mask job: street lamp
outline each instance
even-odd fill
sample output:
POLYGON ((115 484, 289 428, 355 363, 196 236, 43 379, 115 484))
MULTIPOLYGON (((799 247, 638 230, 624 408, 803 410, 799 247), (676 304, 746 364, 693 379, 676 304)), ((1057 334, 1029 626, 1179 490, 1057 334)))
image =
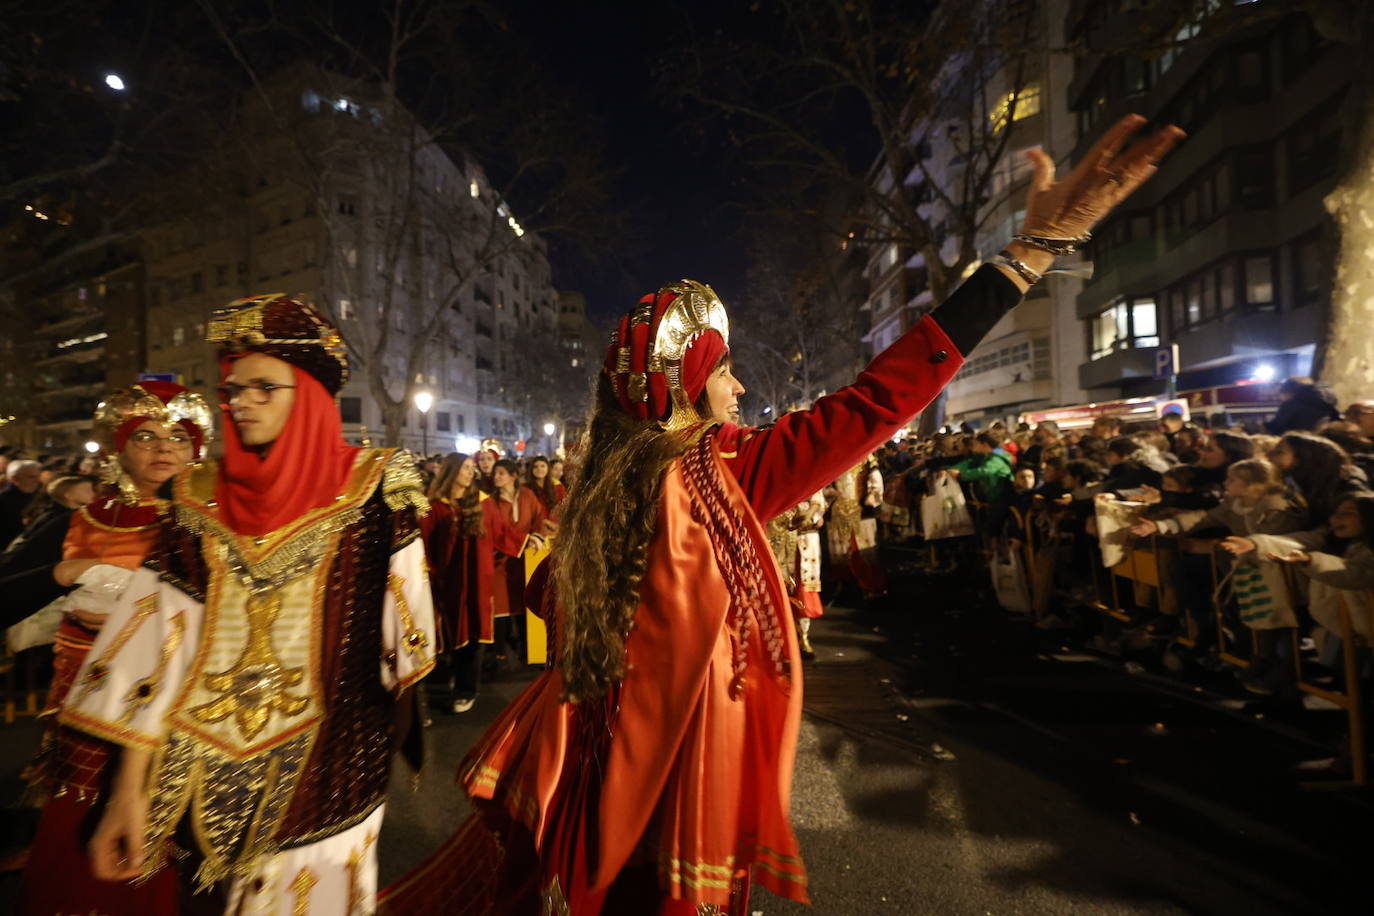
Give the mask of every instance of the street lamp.
POLYGON ((93 455, 99 452, 100 446, 98 442, 94 441, 85 441, 84 446, 86 452, 93 455))
POLYGON ((546 438, 547 451, 553 452, 553 438, 557 428, 554 422, 546 422, 542 428, 546 438))
POLYGON ((422 456, 427 457, 427 414, 433 404, 433 398, 431 394, 425 391, 419 391, 414 396, 414 403, 420 414, 422 430, 422 456))
POLYGON ((114 73, 107 73, 104 79, 106 85, 113 90, 118 91, 124 91, 126 87, 125 83, 119 75, 114 73))

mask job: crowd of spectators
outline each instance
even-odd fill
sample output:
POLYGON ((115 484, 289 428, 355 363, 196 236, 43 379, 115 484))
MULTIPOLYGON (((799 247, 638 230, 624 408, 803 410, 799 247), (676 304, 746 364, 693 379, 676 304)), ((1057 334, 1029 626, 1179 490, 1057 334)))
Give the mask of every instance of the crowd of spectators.
MULTIPOLYGON (((878 455, 886 480, 888 538, 920 536, 921 501, 941 477, 959 480, 971 506, 982 560, 1013 557, 1026 578, 1029 618, 1041 629, 1081 634, 1087 644, 1136 661, 1155 662, 1178 676, 1216 679, 1230 673, 1258 707, 1302 715, 1300 681, 1342 689, 1344 632, 1364 641, 1374 633, 1374 615, 1366 593, 1374 584, 1374 401, 1357 402, 1339 411, 1328 391, 1306 379, 1290 379, 1281 386, 1281 406, 1270 421, 1252 426, 1194 426, 1175 413, 1145 423, 1100 417, 1089 428, 1061 430, 1053 421, 1010 429, 997 422, 980 433, 967 429, 889 444, 878 455), (1149 585, 1133 577, 1128 562, 1113 572, 1102 560, 1109 544, 1147 558, 1158 579, 1149 585)), ((1331 766, 1348 768, 1350 760, 1337 755, 1331 766)))

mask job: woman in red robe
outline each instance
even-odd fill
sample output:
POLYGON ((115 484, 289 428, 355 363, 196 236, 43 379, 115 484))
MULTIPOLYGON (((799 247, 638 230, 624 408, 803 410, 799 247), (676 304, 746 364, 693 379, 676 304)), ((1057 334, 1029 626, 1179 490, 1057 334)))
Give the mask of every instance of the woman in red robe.
POLYGON ((518 656, 524 652, 525 621, 524 617, 525 565, 523 557, 527 549, 541 549, 546 530, 547 511, 530 489, 520 486, 518 469, 514 462, 502 458, 493 465, 492 478, 494 489, 492 498, 507 530, 505 544, 497 546, 495 561, 496 572, 493 590, 494 615, 498 622, 498 642, 518 656))
POLYGON ((176 384, 147 381, 109 396, 97 411, 96 426, 116 454, 103 475, 107 484, 98 499, 73 514, 63 548, 63 560, 52 571, 59 586, 72 587, 54 645, 54 672, 43 714, 49 723, 30 775, 33 788, 47 798, 23 878, 19 913, 37 915, 97 912, 155 914, 176 912, 176 886, 174 869, 164 869, 143 885, 100 881, 93 876, 86 848, 86 831, 97 817, 112 774, 108 765, 113 747, 100 739, 56 724, 56 715, 119 592, 150 551, 169 503, 158 495, 163 486, 200 454, 204 430, 210 428, 210 408, 199 396, 176 384))
POLYGON ((548 458, 541 455, 535 457, 530 461, 524 486, 538 498, 548 517, 544 526, 547 533, 556 530, 555 510, 566 496, 566 487, 552 475, 552 465, 548 458))
POLYGON ((463 762, 459 778, 480 812, 437 855, 382 898, 386 912, 610 914, 745 914, 752 882, 793 900, 807 901, 806 874, 789 820, 791 774, 801 709, 798 648, 781 573, 769 554, 763 522, 800 503, 893 435, 934 398, 981 339, 1049 265, 1148 175, 1182 133, 1169 128, 1122 155, 1121 149, 1145 119, 1131 116, 1106 133, 1071 176, 1056 184, 1051 159, 1037 151, 1024 233, 999 260, 976 271, 948 300, 877 357, 855 383, 762 430, 737 426, 739 386, 730 369, 726 311, 710 288, 685 280, 647 296, 620 322, 609 350, 550 563, 537 572, 526 599, 549 623, 554 664, 508 707, 463 762), (458 875, 452 864, 480 863, 458 875))
POLYGON ((440 651, 447 653, 450 667, 451 711, 459 714, 471 709, 478 695, 483 645, 494 643, 493 581, 496 551, 518 552, 525 538, 508 525, 495 500, 477 488, 477 467, 472 457, 454 452, 446 457, 428 493, 431 511, 421 522, 440 637, 440 651))

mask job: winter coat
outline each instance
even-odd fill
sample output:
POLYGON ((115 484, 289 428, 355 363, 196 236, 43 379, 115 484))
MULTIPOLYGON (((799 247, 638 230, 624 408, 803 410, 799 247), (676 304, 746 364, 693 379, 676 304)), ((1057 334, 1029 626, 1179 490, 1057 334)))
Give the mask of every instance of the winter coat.
POLYGON ((1308 584, 1308 608, 1313 619, 1329 632, 1338 636, 1342 634, 1341 607, 1343 601, 1348 610, 1352 627, 1357 633, 1367 638, 1374 636, 1374 617, 1368 597, 1363 593, 1374 589, 1374 551, 1363 541, 1351 542, 1340 556, 1316 549, 1326 543, 1326 528, 1281 536, 1259 536, 1252 538, 1256 544, 1256 551, 1248 556, 1286 555, 1295 550, 1302 550, 1310 556, 1310 564, 1296 567, 1300 581, 1308 584))
POLYGON ((1162 533, 1196 536, 1215 529, 1224 529, 1228 534, 1248 537, 1258 534, 1282 534, 1302 530, 1306 516, 1304 508, 1284 494, 1270 494, 1251 506, 1242 505, 1242 501, 1234 499, 1226 500, 1205 513, 1181 512, 1172 519, 1162 519, 1157 522, 1162 533))
POLYGON ((954 465, 953 469, 959 472, 960 482, 970 485, 975 496, 984 503, 995 503, 1003 500, 1010 491, 1013 478, 1012 462, 1007 454, 999 449, 984 456, 974 455, 954 465))
POLYGON ((1339 419, 1340 415, 1336 408, 1334 395, 1330 391, 1314 386, 1305 386, 1281 404, 1274 418, 1265 424, 1267 432, 1278 436, 1290 431, 1314 431, 1330 420, 1339 419))

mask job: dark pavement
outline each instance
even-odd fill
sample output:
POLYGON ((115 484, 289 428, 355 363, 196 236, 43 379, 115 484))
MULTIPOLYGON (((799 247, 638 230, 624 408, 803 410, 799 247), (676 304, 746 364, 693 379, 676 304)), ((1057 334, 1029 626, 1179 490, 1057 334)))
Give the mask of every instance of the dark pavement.
MULTIPOLYGON (((914 575, 896 582, 891 596, 862 611, 837 605, 812 628, 820 659, 806 667, 807 700, 796 769, 793 814, 811 876, 811 909, 758 892, 750 908, 753 914, 1208 914, 1369 913, 1351 890, 1371 861, 1369 797, 1351 792, 1301 792, 1289 767, 1322 751, 1291 727, 1242 714, 1224 696, 1177 687, 1164 678, 1127 672, 1117 661, 1068 650, 992 606, 980 577, 914 575)), ((383 884, 401 875, 447 837, 468 810, 453 781, 456 762, 479 733, 529 677, 521 673, 489 685, 473 711, 458 717, 435 711, 426 770, 414 792, 410 775, 398 771, 380 844, 383 884)), ((0 728, 0 790, 12 797, 16 775, 37 735, 31 721, 0 728)), ((0 912, 7 912, 13 878, 0 884, 0 912)))

